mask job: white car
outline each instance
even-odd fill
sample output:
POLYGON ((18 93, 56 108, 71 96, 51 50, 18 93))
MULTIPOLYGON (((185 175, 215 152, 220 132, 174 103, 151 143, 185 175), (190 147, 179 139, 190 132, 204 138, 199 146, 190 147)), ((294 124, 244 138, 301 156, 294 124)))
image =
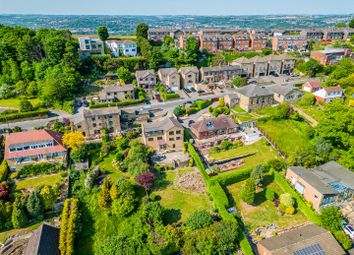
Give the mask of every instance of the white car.
POLYGON ((354 228, 350 225, 343 225, 342 228, 347 235, 352 239, 354 239, 354 228))

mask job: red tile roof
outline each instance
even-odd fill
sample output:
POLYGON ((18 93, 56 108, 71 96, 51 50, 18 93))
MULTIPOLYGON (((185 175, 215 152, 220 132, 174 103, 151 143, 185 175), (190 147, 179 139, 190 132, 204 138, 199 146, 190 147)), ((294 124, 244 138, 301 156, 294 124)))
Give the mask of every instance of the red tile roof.
POLYGON ((61 134, 53 131, 47 130, 32 130, 34 131, 29 131, 13 133, 7 135, 5 142, 5 159, 14 158, 25 156, 41 154, 45 154, 55 152, 61 152, 66 150, 62 143, 62 138, 61 134), (9 148, 11 145, 27 143, 31 143, 43 141, 51 141, 54 140, 54 146, 50 147, 34 149, 29 150, 9 152, 9 148))
POLYGON ((339 86, 335 86, 337 87, 328 87, 323 89, 327 92, 339 91, 340 92, 344 90, 339 86))
POLYGON ((313 88, 322 88, 320 81, 308 81, 310 82, 306 82, 305 85, 307 85, 313 88))

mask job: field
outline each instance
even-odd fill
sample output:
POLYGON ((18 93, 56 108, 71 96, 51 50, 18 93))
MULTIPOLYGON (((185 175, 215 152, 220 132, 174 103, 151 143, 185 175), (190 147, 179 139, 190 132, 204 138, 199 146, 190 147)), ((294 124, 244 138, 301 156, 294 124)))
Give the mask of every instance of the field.
POLYGON ((28 188, 36 188, 40 186, 48 185, 52 185, 51 186, 55 184, 60 183, 62 177, 61 176, 62 171, 61 173, 53 174, 44 176, 28 178, 24 180, 17 181, 16 184, 16 190, 20 190, 28 188))
POLYGON ((255 153, 255 155, 248 157, 243 159, 245 163, 245 167, 252 167, 258 165, 258 164, 267 162, 274 159, 278 159, 280 157, 277 153, 272 147, 272 146, 267 143, 265 139, 261 139, 261 140, 255 143, 249 145, 245 145, 241 147, 217 153, 209 154, 209 159, 222 160, 232 158, 248 154, 255 153))
MULTIPOLYGON (((298 211, 293 215, 286 215, 282 216, 278 214, 273 202, 269 201, 264 198, 264 191, 258 191, 254 205, 249 205, 245 203, 240 199, 239 194, 240 191, 245 182, 243 181, 226 187, 231 198, 241 212, 242 217, 245 224, 248 230, 253 234, 257 228, 267 226, 273 224, 277 225, 277 230, 285 229, 307 221, 306 217, 301 213, 303 212, 298 211)), ((272 182, 271 178, 267 176, 265 180, 265 185, 270 189, 274 191, 278 196, 283 193, 280 187, 276 183, 272 182)))
POLYGON ((305 146, 310 143, 309 139, 306 133, 306 129, 312 130, 311 128, 307 123, 290 120, 282 120, 276 121, 270 120, 266 122, 261 122, 257 123, 260 128, 265 132, 267 136, 271 138, 276 145, 288 156, 295 151, 300 148, 305 146))
POLYGON ((165 176, 159 179, 155 186, 155 190, 154 194, 161 197, 160 204, 166 208, 171 209, 171 213, 170 217, 176 219, 177 216, 180 220, 185 221, 191 213, 197 210, 203 210, 212 211, 212 204, 206 193, 199 193, 187 191, 183 191, 174 185, 174 181, 177 175, 192 171, 191 169, 184 169, 182 170, 173 170, 165 172, 165 176))
MULTIPOLYGON (((1 99, 0 102, 0 107, 18 108, 19 108, 20 103, 20 99, 18 98, 13 98, 11 99, 1 99)), ((36 106, 40 101, 39 97, 34 99, 29 99, 29 100, 33 106, 36 106)))

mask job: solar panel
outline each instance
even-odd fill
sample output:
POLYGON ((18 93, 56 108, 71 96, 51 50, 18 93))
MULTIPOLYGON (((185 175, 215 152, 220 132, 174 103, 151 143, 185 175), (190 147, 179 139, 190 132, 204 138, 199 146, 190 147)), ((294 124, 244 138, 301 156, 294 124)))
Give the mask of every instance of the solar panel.
POLYGON ((293 255, 326 255, 322 248, 321 247, 317 242, 316 244, 303 248, 300 249, 293 252, 293 255))

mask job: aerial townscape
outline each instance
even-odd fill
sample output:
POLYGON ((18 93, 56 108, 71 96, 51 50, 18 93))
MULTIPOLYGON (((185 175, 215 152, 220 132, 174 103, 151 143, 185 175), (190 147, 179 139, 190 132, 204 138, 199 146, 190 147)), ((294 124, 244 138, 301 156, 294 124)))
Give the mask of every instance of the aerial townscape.
POLYGON ((0 216, 0 255, 314 255, 349 255, 354 253, 354 15, 302 15, 226 16, 116 16, 29 15, 0 13, 0 216))

